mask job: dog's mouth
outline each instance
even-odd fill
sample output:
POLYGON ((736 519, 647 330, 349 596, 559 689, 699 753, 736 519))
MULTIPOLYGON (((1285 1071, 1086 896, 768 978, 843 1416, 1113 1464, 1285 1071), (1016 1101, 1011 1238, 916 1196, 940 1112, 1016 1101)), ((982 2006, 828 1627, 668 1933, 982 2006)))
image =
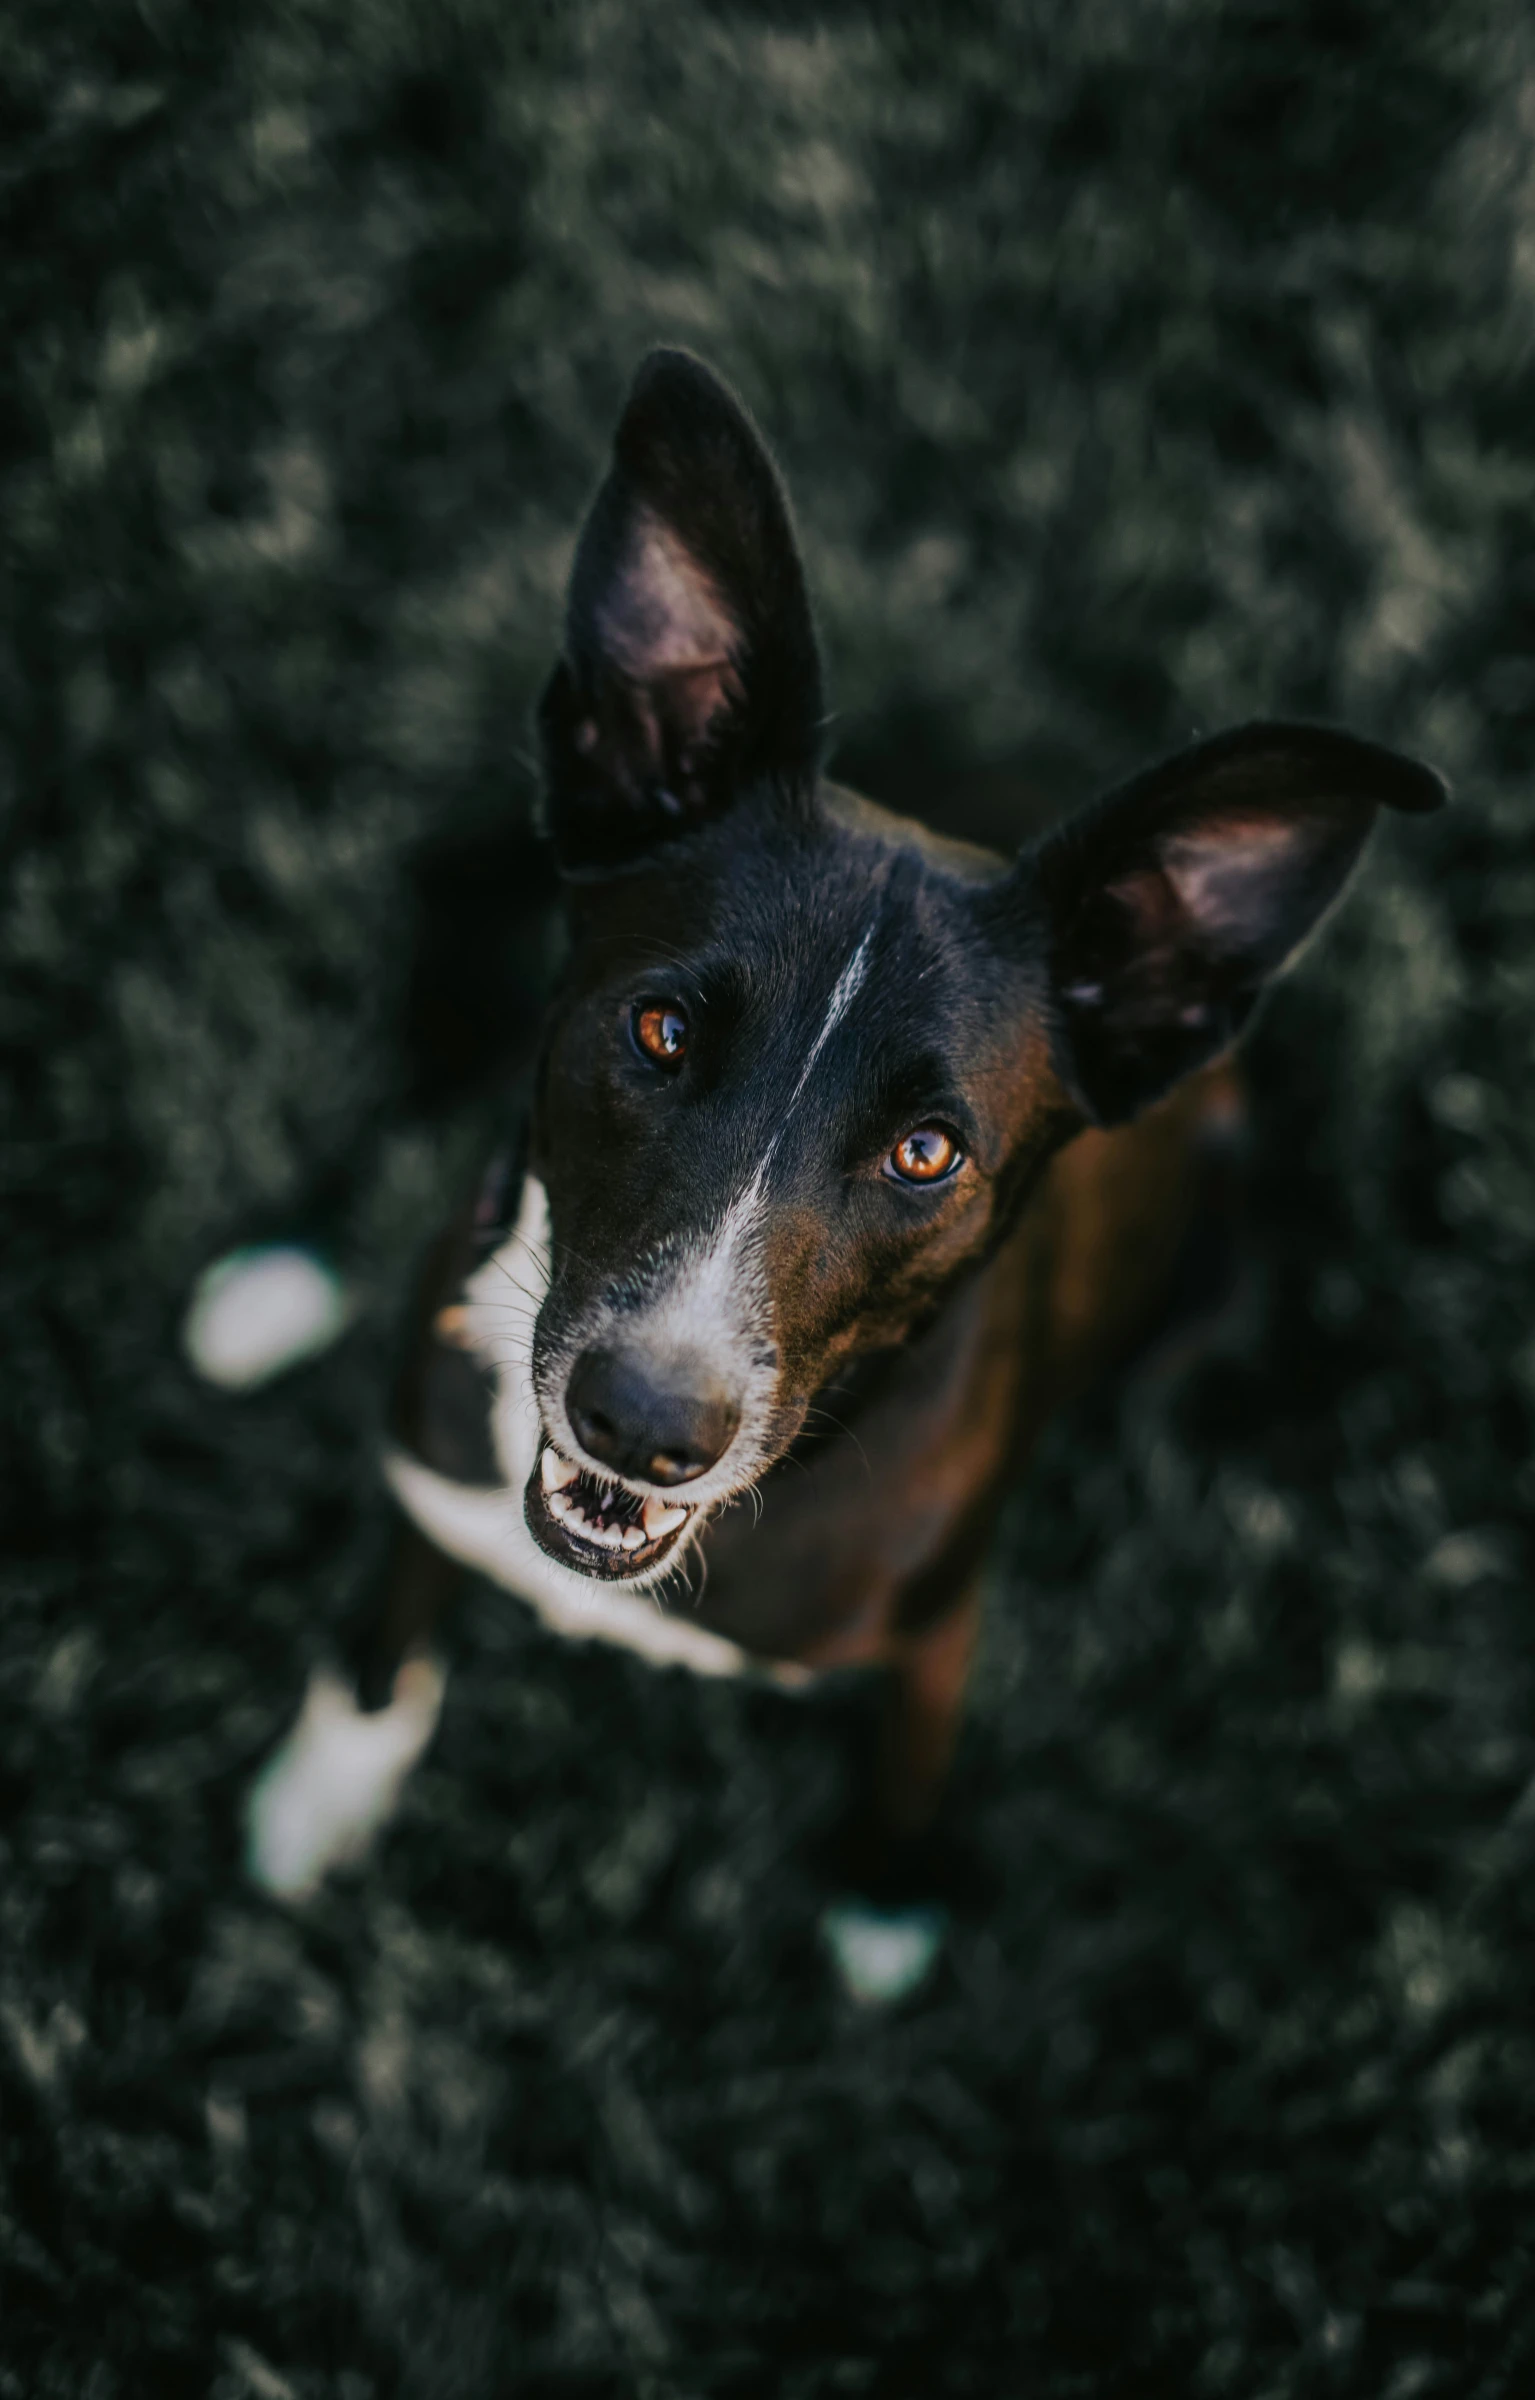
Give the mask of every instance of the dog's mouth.
POLYGON ((525 1514, 530 1532, 543 1550, 559 1563, 591 1577, 629 1581, 655 1568, 678 1546, 696 1510, 654 1495, 642 1497, 611 1484, 565 1459, 546 1441, 525 1493, 525 1514))

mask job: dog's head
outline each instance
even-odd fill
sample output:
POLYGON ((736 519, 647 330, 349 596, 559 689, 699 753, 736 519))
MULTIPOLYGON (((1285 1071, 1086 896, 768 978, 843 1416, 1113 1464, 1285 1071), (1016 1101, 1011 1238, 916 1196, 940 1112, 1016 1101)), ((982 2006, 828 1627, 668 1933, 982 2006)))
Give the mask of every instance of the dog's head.
POLYGON ((590 1574, 648 1583, 663 1574, 710 1511, 750 1486, 789 1449, 819 1389, 855 1354, 901 1342, 1003 1235, 1052 1153, 1081 1125, 1123 1121, 1234 1041, 1259 995, 1342 888, 1380 805, 1429 809, 1443 789, 1429 770, 1341 733, 1263 724, 1206 743, 1119 790, 1011 863, 940 841, 819 781, 821 693, 817 648, 788 510, 775 470, 742 407, 698 361, 663 351, 640 370, 574 563, 564 650, 541 704, 548 826, 567 885, 573 948, 542 1053, 532 1152, 550 1208, 551 1268, 533 1346, 543 1445, 525 1500, 530 1528, 551 1556, 590 1574))

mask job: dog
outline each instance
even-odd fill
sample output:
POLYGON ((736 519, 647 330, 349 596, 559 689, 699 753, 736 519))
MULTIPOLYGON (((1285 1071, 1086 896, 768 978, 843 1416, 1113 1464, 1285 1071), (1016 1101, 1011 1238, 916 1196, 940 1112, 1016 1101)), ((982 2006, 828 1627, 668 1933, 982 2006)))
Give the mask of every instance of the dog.
POLYGON ((1207 740, 1130 781, 1010 859, 936 834, 824 779, 821 662, 781 480, 743 405, 694 357, 659 350, 638 371, 572 565, 563 648, 539 707, 545 822, 568 914, 569 954, 544 1025, 527 1121, 428 1260, 384 1467, 401 1516, 394 1564, 344 1676, 320 1675, 252 1810, 253 1866, 270 1889, 298 1894, 367 1841, 430 1737, 442 1691, 432 1636, 464 1567, 509 1586, 563 1633, 612 1639, 713 1675, 755 1668, 792 1685, 833 1666, 886 1669, 889 1707, 869 1823, 892 1856, 932 1824, 956 1734, 994 1522, 1042 1426, 1153 1320, 1197 1198, 1200 1154, 1227 1136, 1240 1101, 1230 1054, 1260 997, 1342 892, 1380 808, 1431 811, 1445 788, 1430 768, 1339 730, 1261 722, 1207 740))

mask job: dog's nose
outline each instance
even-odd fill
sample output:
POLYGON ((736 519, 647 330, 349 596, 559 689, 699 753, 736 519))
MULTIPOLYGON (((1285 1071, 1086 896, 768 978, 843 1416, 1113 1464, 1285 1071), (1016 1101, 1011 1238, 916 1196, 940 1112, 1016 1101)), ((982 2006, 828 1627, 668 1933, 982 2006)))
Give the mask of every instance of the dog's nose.
POLYGON ((664 1367, 611 1349, 589 1349, 578 1357, 567 1384, 566 1406, 571 1424, 585 1450, 616 1472, 665 1486, 686 1483, 703 1473, 723 1455, 739 1423, 739 1408, 697 1362, 667 1361, 664 1367))

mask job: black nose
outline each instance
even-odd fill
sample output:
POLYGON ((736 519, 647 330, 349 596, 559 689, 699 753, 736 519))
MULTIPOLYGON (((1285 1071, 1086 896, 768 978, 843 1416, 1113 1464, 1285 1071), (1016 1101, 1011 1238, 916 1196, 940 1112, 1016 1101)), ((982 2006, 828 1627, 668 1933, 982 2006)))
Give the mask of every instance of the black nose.
POLYGON ((616 1472, 666 1486, 684 1483, 704 1473, 724 1453, 739 1423, 739 1408, 696 1361, 651 1362, 610 1349, 591 1349, 579 1356, 567 1382, 566 1406, 571 1424, 585 1450, 616 1472))

